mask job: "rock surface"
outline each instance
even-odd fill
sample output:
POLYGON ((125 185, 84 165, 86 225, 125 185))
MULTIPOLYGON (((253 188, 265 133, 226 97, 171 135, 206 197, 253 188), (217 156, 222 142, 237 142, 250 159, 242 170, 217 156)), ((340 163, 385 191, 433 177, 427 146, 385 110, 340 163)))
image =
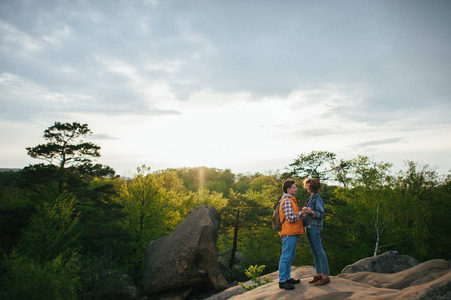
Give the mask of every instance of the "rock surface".
POLYGON ((451 274, 450 269, 451 265, 449 261, 438 259, 435 260, 431 260, 408 269, 394 274, 387 274, 368 272, 363 272, 352 274, 340 274, 339 277, 357 282, 368 284, 377 288, 386 288, 406 291, 408 295, 412 295, 412 300, 415 294, 425 294, 426 298, 435 295, 434 297, 427 299, 439 299, 441 289, 448 289, 448 299, 451 299, 451 274))
POLYGON ((293 269, 292 274, 292 278, 300 278, 301 282, 295 285, 295 289, 290 291, 279 289, 277 280, 278 272, 273 273, 265 276, 275 278, 273 282, 262 286, 247 292, 229 297, 220 297, 227 294, 231 289, 226 290, 207 299, 210 300, 223 300, 227 299, 236 300, 264 300, 294 299, 331 300, 351 299, 388 300, 394 299, 417 300, 436 299, 440 300, 451 299, 451 265, 449 261, 439 259, 425 262, 413 267, 397 273, 391 274, 383 273, 365 272, 350 274, 341 274, 338 276, 331 276, 331 282, 323 286, 316 286, 307 282, 312 278, 310 276, 305 278, 307 267, 301 267, 293 269))
MULTIPOLYGON (((220 293, 213 295, 205 300, 225 300, 230 298, 236 295, 241 295, 247 291, 239 285, 230 288, 220 293)), ((315 269, 311 266, 304 266, 300 267, 292 266, 292 272, 291 270, 292 277, 298 279, 307 278, 311 279, 316 273, 315 269)), ((265 282, 264 279, 266 277, 274 282, 278 282, 278 272, 274 272, 269 274, 261 276, 259 278, 261 282, 265 282)), ((242 283, 246 286, 250 286, 255 284, 250 280, 242 283)), ((263 287, 262 285, 259 289, 263 287)))
POLYGON ((145 269, 143 278, 144 294, 152 295, 152 299, 161 299, 169 297, 173 299, 183 299, 192 291, 210 289, 215 288, 218 292, 225 289, 229 286, 219 271, 217 260, 217 252, 216 243, 220 219, 218 212, 212 206, 199 206, 182 222, 177 226, 172 234, 151 242, 146 249, 145 258, 145 269))
POLYGON ((412 267, 418 265, 419 261, 407 255, 401 255, 396 251, 390 251, 380 255, 373 257, 369 257, 358 261, 351 265, 346 266, 342 271, 342 274, 348 274, 360 272, 366 272, 389 273, 396 273, 412 267))

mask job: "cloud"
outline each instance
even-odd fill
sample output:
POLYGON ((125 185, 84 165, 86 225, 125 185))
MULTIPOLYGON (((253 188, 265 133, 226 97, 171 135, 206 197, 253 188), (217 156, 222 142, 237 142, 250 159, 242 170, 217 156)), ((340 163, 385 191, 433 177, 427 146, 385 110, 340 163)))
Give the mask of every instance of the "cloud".
POLYGON ((296 132, 296 135, 300 137, 300 138, 321 137, 333 136, 345 134, 349 132, 342 128, 336 127, 338 128, 312 128, 300 130, 296 132))
POLYGON ((352 148, 355 149, 359 149, 364 148, 370 146, 375 146, 389 144, 401 142, 402 138, 387 138, 389 139, 378 140, 374 140, 357 144, 353 145, 352 148))
MULTIPOLYGON (((95 94, 90 93, 84 94, 79 94, 75 91, 69 88, 60 89, 53 90, 46 86, 43 86, 24 78, 8 73, 2 73, 0 76, 0 91, 1 95, 0 108, 1 106, 0 115, 4 120, 26 121, 53 119, 55 114, 67 115, 78 112, 91 113, 99 113, 109 115, 132 114, 155 116, 180 114, 178 110, 161 108, 156 107, 154 102, 150 101, 147 104, 146 99, 139 99, 138 96, 124 92, 123 96, 128 98, 121 98, 123 101, 106 101, 103 96, 96 97, 99 91, 95 94)), ((148 97, 154 96, 158 96, 158 85, 147 94, 148 97)))
POLYGON ((92 137, 95 140, 118 140, 121 138, 118 138, 111 136, 107 134, 93 134, 92 137))
MULTIPOLYGON (((274 1, 143 1, 117 1, 113 6, 108 0, 90 1, 18 1, 0 1, 0 119, 11 122, 48 124, 54 121, 77 120, 94 125, 101 134, 98 138, 119 147, 114 137, 127 137, 132 128, 141 133, 125 144, 144 143, 142 136, 148 137, 145 142, 166 140, 168 136, 180 136, 193 150, 204 145, 199 141, 209 135, 219 148, 210 143, 207 148, 215 153, 231 143, 246 144, 250 139, 264 153, 278 150, 275 143, 291 141, 294 149, 283 149, 288 157, 292 152, 329 148, 344 151, 348 145, 367 151, 370 146, 397 144, 390 139, 412 143, 418 133, 425 135, 432 131, 445 132, 450 126, 451 38, 449 29, 451 25, 451 5, 446 1, 425 2, 417 1, 369 1, 357 4, 352 1, 287 1, 282 4, 274 1), (150 139, 155 130, 158 134, 150 139)), ((140 148, 145 153, 154 146, 145 144, 140 148)), ((229 146, 235 151, 244 151, 240 146, 229 146)), ((233 151, 229 150, 229 162, 234 159, 233 151)), ((198 151, 200 162, 207 155, 198 151)), ((163 151, 159 159, 163 161, 167 151, 163 151)))
POLYGON ((40 43, 34 39, 29 35, 20 31, 14 26, 0 19, 0 33, 1 31, 0 40, 0 51, 6 55, 10 51, 14 51, 15 56, 18 54, 23 55, 29 55, 41 49, 40 43))
MULTIPOLYGON (((406 7, 411 15, 398 15, 389 8, 399 9, 399 4, 377 3, 366 3, 363 7, 331 1, 326 4, 311 5, 303 2, 292 2, 288 5, 276 5, 270 2, 257 6, 252 1, 244 3, 232 1, 225 3, 200 1, 182 5, 177 1, 146 2, 137 0, 133 6, 121 1, 112 8, 103 1, 46 4, 21 3, 22 11, 12 4, 3 4, 4 27, 16 28, 9 36, 26 37, 27 44, 43 47, 36 57, 25 63, 32 69, 36 68, 35 75, 26 74, 28 78, 39 84, 56 86, 69 85, 91 95, 104 86, 103 92, 95 96, 98 102, 115 104, 125 101, 135 102, 136 111, 143 108, 139 103, 150 101, 142 94, 133 94, 138 78, 143 82, 164 82, 174 97, 187 102, 191 95, 205 89, 224 94, 248 92, 258 99, 269 95, 283 97, 295 90, 308 90, 323 89, 331 84, 344 85, 354 89, 364 86, 372 91, 358 101, 362 108, 350 117, 356 118, 360 115, 369 122, 380 122, 382 118, 366 113, 392 105, 391 111, 398 111, 408 103, 424 106, 423 101, 427 87, 423 87, 417 82, 425 82, 438 92, 430 101, 445 101, 444 78, 450 78, 450 68, 441 68, 442 63, 448 64, 450 55, 441 50, 450 47, 446 44, 447 37, 440 28, 444 21, 433 23, 427 21, 439 9, 433 6, 427 8, 426 20, 412 17, 420 14, 416 4, 406 7), (127 63, 128 70, 133 70, 134 74, 106 66, 105 61, 127 63), (405 30, 411 26, 421 34, 421 40, 405 30), (422 46, 425 39, 431 47, 422 46)), ((12 73, 23 77, 16 62, 8 64, 12 73)), ((8 50, 27 48, 17 44, 8 50)))

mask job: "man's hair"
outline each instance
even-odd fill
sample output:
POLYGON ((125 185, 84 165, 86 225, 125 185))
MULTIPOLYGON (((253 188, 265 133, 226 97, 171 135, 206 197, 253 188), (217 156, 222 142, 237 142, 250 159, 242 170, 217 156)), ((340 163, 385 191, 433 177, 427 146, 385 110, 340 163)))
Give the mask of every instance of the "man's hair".
POLYGON ((295 181, 293 180, 286 180, 283 184, 282 188, 284 193, 287 193, 287 189, 291 187, 294 183, 295 185, 295 181))
POLYGON ((321 185, 318 178, 312 178, 314 179, 306 178, 305 178, 303 182, 304 186, 305 189, 307 185, 308 185, 313 192, 318 192, 321 186, 321 185))

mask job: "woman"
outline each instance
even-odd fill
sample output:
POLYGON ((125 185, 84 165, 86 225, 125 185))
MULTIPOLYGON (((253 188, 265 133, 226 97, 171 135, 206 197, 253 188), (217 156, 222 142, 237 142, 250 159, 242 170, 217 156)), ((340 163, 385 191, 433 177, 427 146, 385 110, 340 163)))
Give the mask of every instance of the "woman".
POLYGON ((311 179, 307 178, 303 181, 304 187, 307 191, 311 195, 305 207, 302 208, 302 211, 305 216, 304 224, 307 232, 307 238, 314 257, 315 266, 317 274, 309 283, 314 283, 318 286, 326 284, 330 282, 328 261, 323 248, 321 238, 321 232, 323 225, 323 220, 325 216, 324 209, 324 203, 322 199, 318 194, 320 187, 320 181, 316 178, 311 179))

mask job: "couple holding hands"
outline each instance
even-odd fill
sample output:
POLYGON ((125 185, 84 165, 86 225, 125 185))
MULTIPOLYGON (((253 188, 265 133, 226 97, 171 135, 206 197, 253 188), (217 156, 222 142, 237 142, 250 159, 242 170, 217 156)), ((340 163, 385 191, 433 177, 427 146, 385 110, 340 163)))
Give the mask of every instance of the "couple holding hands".
POLYGON ((279 208, 279 217, 282 224, 282 229, 279 233, 282 239, 282 252, 279 264, 279 288, 289 290, 295 289, 293 284, 297 284, 301 280, 291 278, 291 265, 296 253, 297 238, 304 233, 304 226, 307 233, 307 237, 314 259, 317 275, 308 283, 313 283, 318 286, 330 283, 328 262, 322 245, 321 236, 321 232, 325 215, 324 210, 324 202, 318 194, 321 185, 317 178, 306 178, 303 182, 303 186, 311 196, 305 206, 301 209, 295 196, 298 191, 294 180, 286 180, 283 184, 283 195, 281 199, 281 204, 279 208))

